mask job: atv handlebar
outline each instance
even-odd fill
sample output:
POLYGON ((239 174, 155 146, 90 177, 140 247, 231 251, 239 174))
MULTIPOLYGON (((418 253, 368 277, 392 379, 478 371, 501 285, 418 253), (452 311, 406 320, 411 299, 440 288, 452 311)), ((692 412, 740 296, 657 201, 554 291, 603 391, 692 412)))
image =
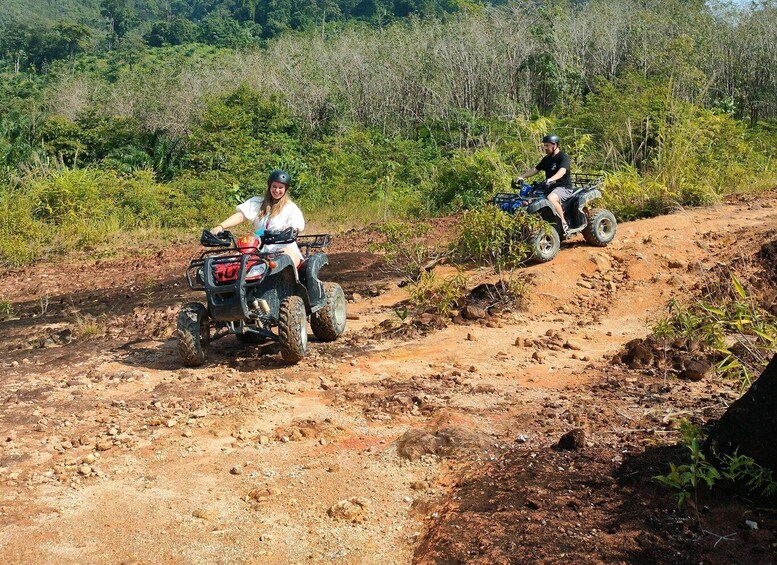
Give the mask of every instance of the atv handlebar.
POLYGON ((263 244, 287 244, 294 243, 297 238, 297 230, 293 228, 289 228, 279 231, 265 231, 260 237, 263 244))
POLYGON ((202 233, 200 240, 201 245, 208 247, 228 247, 234 244, 234 237, 232 233, 228 231, 223 231, 218 234, 214 234, 205 228, 202 233))

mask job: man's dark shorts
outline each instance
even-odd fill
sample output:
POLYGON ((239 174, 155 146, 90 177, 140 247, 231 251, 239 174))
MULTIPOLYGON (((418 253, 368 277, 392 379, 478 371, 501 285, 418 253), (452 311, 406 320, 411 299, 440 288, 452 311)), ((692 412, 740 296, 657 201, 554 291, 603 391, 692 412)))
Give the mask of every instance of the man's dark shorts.
POLYGON ((573 195, 574 191, 573 189, 565 187, 558 187, 554 189, 550 194, 556 194, 558 197, 562 205, 573 195))

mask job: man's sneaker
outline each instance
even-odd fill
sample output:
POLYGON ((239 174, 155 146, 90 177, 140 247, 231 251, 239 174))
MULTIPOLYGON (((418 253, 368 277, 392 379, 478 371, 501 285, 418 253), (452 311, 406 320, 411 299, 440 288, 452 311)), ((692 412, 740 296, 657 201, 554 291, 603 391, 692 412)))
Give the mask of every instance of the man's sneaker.
POLYGON ((562 226, 563 236, 566 237, 569 235, 569 228, 567 224, 566 223, 562 223, 562 226))

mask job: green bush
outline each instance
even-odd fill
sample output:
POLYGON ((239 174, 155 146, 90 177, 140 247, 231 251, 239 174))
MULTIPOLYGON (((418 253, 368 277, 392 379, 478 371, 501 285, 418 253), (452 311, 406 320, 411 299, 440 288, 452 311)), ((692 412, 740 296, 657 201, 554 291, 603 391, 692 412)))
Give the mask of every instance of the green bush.
POLYGON ((465 295, 467 283, 467 278, 461 273, 441 281, 433 271, 427 271, 422 274, 418 280, 409 286, 410 301, 417 309, 423 312, 431 310, 442 316, 447 316, 458 304, 465 295))
POLYGON ((670 316, 658 321, 653 328, 653 334, 661 339, 668 340, 680 337, 697 342, 710 351, 716 353, 720 359, 715 366, 718 373, 725 377, 737 379, 743 392, 752 384, 753 378, 763 371, 771 358, 777 351, 777 318, 761 308, 747 293, 737 278, 732 275, 730 296, 715 302, 699 301, 687 307, 673 299, 669 305, 670 316))
POLYGON ((229 202, 230 186, 216 180, 198 179, 194 181, 183 179, 164 184, 156 182, 152 171, 144 169, 128 174, 88 168, 84 169, 65 169, 32 179, 16 188, 0 188, 0 262, 15 264, 28 263, 50 252, 86 249, 116 241, 128 231, 170 228, 193 230, 209 227, 229 213, 234 205, 229 202))
POLYGON ((463 216, 456 248, 461 257, 501 268, 517 266, 530 256, 531 250, 526 241, 529 234, 538 229, 551 229, 538 216, 531 216, 523 212, 509 214, 490 204, 466 212, 463 216))
POLYGON ((0 192, 0 262, 15 265, 22 265, 30 262, 40 255, 44 244, 43 235, 43 225, 34 219, 34 206, 32 200, 19 191, 0 192))
POLYGON ((472 153, 461 151, 454 152, 452 156, 442 161, 438 168, 429 199, 433 209, 444 211, 468 209, 480 206, 491 199, 495 193, 508 187, 513 174, 511 168, 503 161, 500 153, 493 149, 479 149, 472 153))
POLYGON ((367 249, 371 252, 380 252, 384 254, 384 261, 390 270, 402 276, 412 283, 417 283, 425 274, 424 267, 431 259, 434 253, 433 249, 429 247, 425 239, 431 228, 430 224, 420 223, 388 222, 378 226, 378 231, 383 237, 382 241, 369 244, 367 249))

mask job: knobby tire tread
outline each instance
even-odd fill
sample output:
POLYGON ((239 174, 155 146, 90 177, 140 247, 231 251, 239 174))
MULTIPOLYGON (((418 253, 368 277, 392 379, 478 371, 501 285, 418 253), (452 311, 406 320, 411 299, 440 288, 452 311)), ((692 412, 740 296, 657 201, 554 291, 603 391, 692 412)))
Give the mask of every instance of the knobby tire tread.
POLYGON ((326 302, 325 306, 314 314, 310 320, 312 329, 316 338, 322 341, 335 341, 343 332, 337 330, 335 317, 334 304, 338 294, 343 294, 342 288, 337 283, 323 283, 325 292, 326 302))
POLYGON ((178 314, 176 332, 179 356, 184 364, 191 367, 202 365, 205 361, 207 357, 207 339, 203 342, 201 332, 201 326, 204 318, 208 315, 205 307, 199 303, 188 303, 183 306, 178 314))
POLYGON ((589 244, 599 247, 605 247, 613 240, 611 239, 605 242, 599 239, 597 230, 595 228, 596 218, 603 213, 607 213, 611 215, 614 222, 615 220, 614 216, 606 209, 599 208, 591 211, 589 215, 587 226, 583 229, 582 233, 585 241, 589 244))
POLYGON ((280 304, 278 329, 281 348, 281 356, 286 362, 294 364, 302 360, 306 353, 306 347, 302 344, 301 325, 307 322, 304 301, 297 295, 285 298, 280 304))

